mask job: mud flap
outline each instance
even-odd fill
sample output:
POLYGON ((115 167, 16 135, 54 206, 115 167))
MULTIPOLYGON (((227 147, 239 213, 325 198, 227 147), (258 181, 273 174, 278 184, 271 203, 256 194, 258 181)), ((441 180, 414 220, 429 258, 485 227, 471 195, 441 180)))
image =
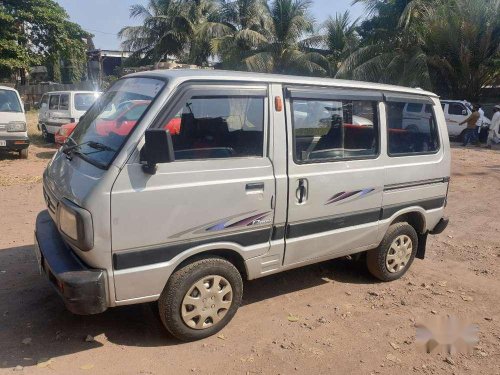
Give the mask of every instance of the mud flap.
POLYGON ((421 234, 418 234, 418 247, 417 252, 415 257, 419 259, 425 259, 426 245, 428 234, 428 232, 425 233, 421 234))

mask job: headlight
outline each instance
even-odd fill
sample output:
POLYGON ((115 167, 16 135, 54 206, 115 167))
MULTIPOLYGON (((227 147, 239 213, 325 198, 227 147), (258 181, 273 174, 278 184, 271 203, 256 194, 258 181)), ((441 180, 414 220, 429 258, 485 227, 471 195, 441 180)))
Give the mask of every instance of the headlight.
POLYGON ((76 213, 68 210, 65 206, 61 205, 59 216, 60 227, 62 231, 65 234, 75 241, 78 240, 78 224, 77 220, 76 213))
POLYGON ((27 130, 26 123, 24 122, 18 121, 20 122, 12 122, 8 123, 6 128, 8 132, 23 132, 27 130))
POLYGON ((58 221, 59 229, 66 239, 66 240, 74 245, 79 249, 83 251, 87 251, 93 249, 93 227, 91 214, 86 210, 65 199, 58 204, 58 221))

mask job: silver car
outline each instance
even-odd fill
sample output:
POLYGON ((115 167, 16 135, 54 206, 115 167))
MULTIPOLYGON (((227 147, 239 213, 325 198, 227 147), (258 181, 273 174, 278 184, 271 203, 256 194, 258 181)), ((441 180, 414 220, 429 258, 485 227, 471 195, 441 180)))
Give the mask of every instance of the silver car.
POLYGON ((215 334, 231 320, 242 302, 243 282, 316 262, 354 254, 362 254, 372 275, 383 282, 399 279, 417 258, 424 259, 427 235, 441 233, 449 221, 444 215, 450 174, 450 150, 443 112, 437 95, 420 90, 363 82, 217 71, 148 71, 123 77, 99 98, 76 127, 75 131, 46 167, 43 182, 47 210, 40 213, 36 222, 36 252, 42 269, 59 292, 69 310, 77 314, 96 314, 115 306, 157 301, 161 318, 169 333, 182 340, 196 340, 215 334), (426 105, 425 120, 418 129, 408 130, 402 125, 408 102, 426 105), (131 100, 148 101, 128 117, 116 122, 110 111, 131 100))

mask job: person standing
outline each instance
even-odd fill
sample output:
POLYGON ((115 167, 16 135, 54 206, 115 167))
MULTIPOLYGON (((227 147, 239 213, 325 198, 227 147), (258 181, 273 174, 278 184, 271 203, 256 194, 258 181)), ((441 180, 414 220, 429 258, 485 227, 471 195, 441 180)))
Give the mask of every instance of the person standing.
POLYGON ((472 112, 472 114, 465 120, 458 125, 461 125, 467 123, 467 127, 465 131, 463 142, 462 146, 467 146, 469 142, 475 142, 477 133, 477 130, 476 125, 480 117, 478 110, 479 109, 477 105, 474 105, 472 112))
POLYGON ((477 123, 476 124, 476 129, 477 131, 475 135, 476 136, 475 143, 477 145, 481 144, 480 143, 480 136, 482 127, 484 124, 485 115, 484 117, 484 111, 481 104, 477 104, 478 110, 480 117, 477 123))
POLYGON ((491 125, 489 130, 489 134, 487 139, 487 143, 486 148, 491 148, 492 147, 492 143, 496 143, 494 144, 500 143, 500 105, 496 105, 493 110, 494 114, 492 118, 491 125))

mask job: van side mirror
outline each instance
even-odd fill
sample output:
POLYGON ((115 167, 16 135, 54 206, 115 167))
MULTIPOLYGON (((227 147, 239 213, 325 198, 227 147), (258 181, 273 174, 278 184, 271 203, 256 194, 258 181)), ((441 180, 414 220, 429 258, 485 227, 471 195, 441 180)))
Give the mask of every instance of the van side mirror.
POLYGON ((155 174, 156 172, 158 163, 167 163, 172 162, 175 160, 173 144, 171 135, 167 130, 159 129, 148 129, 145 133, 145 144, 141 152, 141 161, 145 162, 142 167, 144 172, 150 174, 155 174))
POLYGON ((462 115, 466 116, 468 114, 467 110, 463 109, 462 111, 462 115))

